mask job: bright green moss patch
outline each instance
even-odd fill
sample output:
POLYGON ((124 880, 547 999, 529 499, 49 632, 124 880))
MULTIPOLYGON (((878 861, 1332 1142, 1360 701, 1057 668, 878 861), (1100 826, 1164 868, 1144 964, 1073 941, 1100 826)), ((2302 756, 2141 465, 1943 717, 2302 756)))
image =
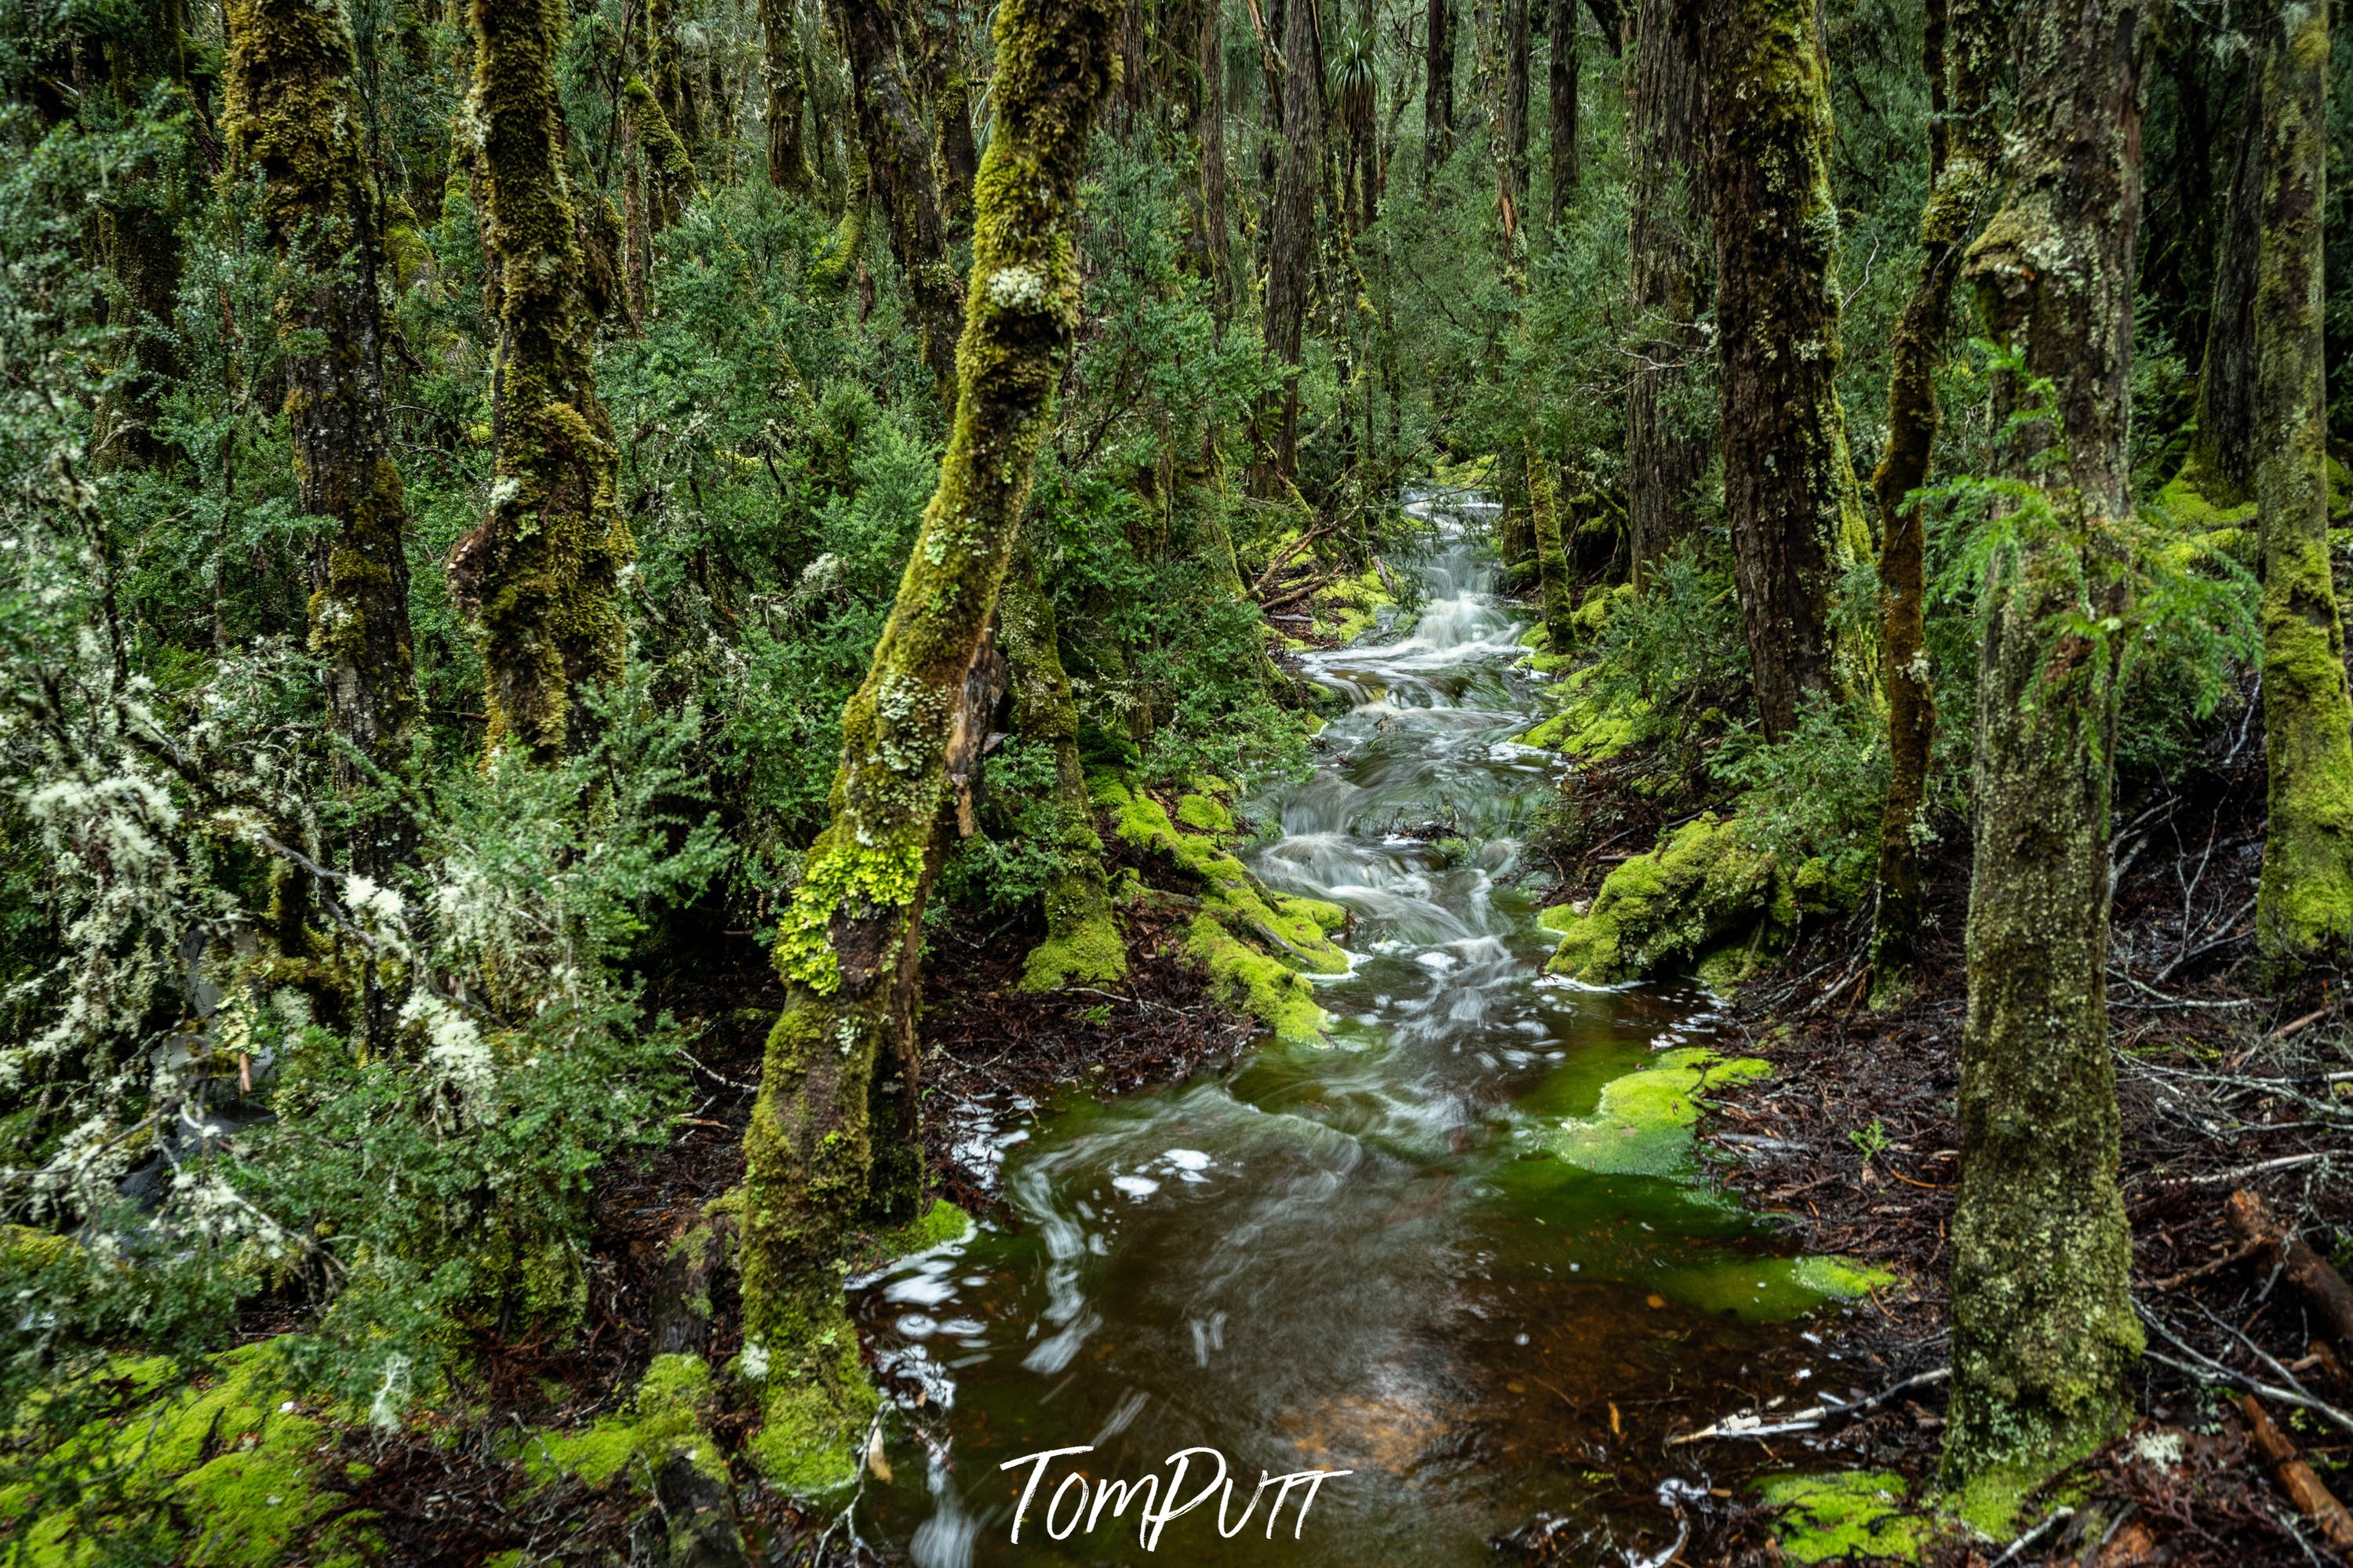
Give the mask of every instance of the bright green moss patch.
POLYGON ((895 1259, 963 1239, 971 1235, 975 1226, 969 1214, 944 1199, 934 1199, 929 1208, 915 1219, 875 1237, 875 1249, 881 1261, 895 1259))
POLYGON ((1930 1519, 1904 1510, 1907 1482, 1894 1472, 1849 1472, 1825 1475, 1769 1477, 1757 1485, 1763 1503, 1782 1512, 1772 1527, 1785 1558, 1804 1563, 1868 1558, 1915 1561, 1936 1531, 1930 1519))
POLYGON ((1837 1257, 1805 1257, 1797 1258, 1732 1258, 1706 1266, 1671 1269, 1649 1279, 1662 1295, 1704 1311, 1752 1322, 1783 1321, 1802 1316, 1832 1300, 1853 1299, 1896 1282, 1894 1273, 1837 1257))
MULTIPOLYGON (((77 1519, 60 1499, 20 1485, 0 1494, 0 1525, 12 1527, 28 1562, 41 1568, 75 1568, 106 1559, 100 1536, 121 1537, 131 1522, 167 1510, 185 1523, 179 1562, 199 1568, 264 1568, 290 1559, 299 1545, 311 1562, 353 1563, 368 1535, 364 1516, 347 1517, 313 1530, 340 1502, 321 1486, 317 1453, 328 1431, 321 1421, 292 1409, 267 1341, 215 1358, 218 1376, 204 1387, 174 1389, 116 1419, 90 1423, 53 1456, 70 1478, 122 1473, 123 1503, 110 1514, 77 1519)), ((114 1372, 138 1391, 158 1391, 169 1382, 174 1364, 167 1357, 122 1363, 114 1372)))
POLYGON ((1207 793, 1184 795, 1174 820, 1159 801, 1113 778, 1100 776, 1092 785, 1093 799, 1113 812, 1115 832, 1123 841, 1155 851, 1201 887, 1201 912, 1191 924, 1187 952, 1208 968, 1222 999, 1246 1011, 1287 1041, 1319 1041, 1329 1022, 1302 973, 1340 974, 1350 969, 1349 956, 1329 940, 1346 921, 1345 910, 1328 901, 1270 893, 1214 833, 1231 831, 1231 815, 1207 793))
POLYGON ((1755 1080, 1769 1075, 1769 1064, 1756 1058, 1725 1058, 1700 1047, 1664 1052, 1654 1066, 1605 1084, 1594 1116, 1569 1119, 1554 1142, 1554 1151, 1566 1162, 1599 1173, 1679 1174, 1689 1165, 1701 1093, 1708 1087, 1755 1080))
POLYGON ((1235 822, 1229 812, 1222 803, 1204 794, 1187 794, 1179 798, 1175 816, 1176 821, 1203 833, 1227 835, 1235 832, 1235 822))
POLYGON ((1539 928, 1557 933, 1565 932, 1581 918, 1572 905, 1561 904, 1547 907, 1538 912, 1537 921, 1539 928))
POLYGON ((1322 637, 1345 643, 1352 642, 1378 627, 1381 609, 1394 606, 1397 602, 1375 567, 1368 566, 1361 574, 1341 580, 1316 595, 1313 607, 1314 630, 1322 637))
POLYGON ((1033 947, 1024 960, 1023 976, 1017 989, 1026 993, 1048 992, 1073 984, 1099 984, 1120 978, 1126 971, 1126 944, 1107 910, 1083 917, 1059 934, 1050 934, 1033 947))
POLYGON ((1315 1000, 1312 986, 1301 973, 1234 937, 1219 921, 1206 912, 1192 922, 1187 952, 1208 968, 1220 999, 1244 1011, 1271 1028, 1279 1038, 1292 1043, 1322 1043, 1330 1019, 1315 1000))
POLYGON ((538 1476, 572 1475, 591 1486, 601 1485, 628 1470, 630 1480, 642 1482, 675 1454, 717 1478, 726 1474, 717 1446, 705 1428, 714 1393, 712 1373, 702 1356, 667 1353, 654 1358, 628 1411, 603 1418, 584 1433, 535 1435, 522 1455, 526 1467, 538 1476))
POLYGON ((1677 962, 1700 963, 1710 984, 1734 984, 1788 940, 1801 908, 1829 892, 1817 866, 1809 878, 1785 873, 1772 852, 1753 842, 1744 822, 1706 814, 1678 830, 1664 845, 1626 861, 1606 879, 1587 916, 1570 921, 1548 969, 1590 984, 1609 984, 1651 975, 1677 962))

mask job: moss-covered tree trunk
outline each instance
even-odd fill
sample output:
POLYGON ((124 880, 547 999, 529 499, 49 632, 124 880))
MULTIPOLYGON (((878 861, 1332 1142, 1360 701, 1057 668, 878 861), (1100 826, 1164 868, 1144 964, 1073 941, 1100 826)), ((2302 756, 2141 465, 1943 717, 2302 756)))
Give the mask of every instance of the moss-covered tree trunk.
MULTIPOLYGON (((1271 237, 1264 304, 1264 340, 1268 353, 1282 366, 1297 366, 1302 354, 1317 247, 1316 220, 1317 191, 1321 182, 1324 65, 1315 5, 1303 1, 1289 5, 1285 13, 1279 172, 1267 226, 1271 237)), ((1278 480, 1287 483, 1296 472, 1300 391, 1297 373, 1284 374, 1268 440, 1271 468, 1278 480)))
POLYGON ((691 161, 702 153, 702 132, 701 110, 691 73, 686 69, 682 43, 679 34, 676 0, 644 0, 647 58, 651 88, 662 112, 685 146, 691 161))
POLYGON ((944 403, 955 402, 956 338, 963 314, 963 288, 948 259, 946 232, 928 146, 898 57, 895 19, 881 0, 840 0, 836 12, 850 60, 855 113, 867 156, 871 193, 883 207, 892 248, 906 279, 909 307, 918 331, 924 362, 937 380, 944 403))
POLYGON ((765 92, 763 114, 768 176, 772 186, 805 199, 815 195, 816 178, 806 147, 804 122, 807 90, 807 70, 795 0, 759 0, 758 15, 763 35, 763 75, 765 92))
POLYGON ((1531 440, 1524 443, 1529 506, 1543 616, 1550 651, 1556 655, 1567 651, 1572 635, 1573 587, 1565 547, 1560 475, 1557 466, 1531 440))
POLYGON ((1111 911, 1102 849, 1078 746, 1078 713, 1058 647, 1054 610, 1040 580, 1035 550, 1025 537, 1018 545, 999 608, 999 639, 1008 662, 1014 728, 1025 742, 1051 749, 1055 765, 1054 806, 1056 869, 1043 894, 1048 936, 1026 956, 1022 989, 1037 991, 1114 981, 1126 973, 1125 945, 1111 911))
POLYGON ((1812 0, 1730 0, 1707 5, 1697 26, 1708 155, 1709 223, 1715 245, 1724 495, 1759 718, 1768 740, 1790 733, 1807 700, 1833 684, 1828 594, 1841 565, 1869 547, 1835 383, 1840 358, 1836 248, 1839 222, 1827 175, 1831 136, 1827 64, 1812 0))
MULTIPOLYGON (((297 0, 235 0, 229 9, 225 126, 234 178, 260 181, 262 223, 286 269, 277 311, 289 340, 286 410, 301 510, 337 524, 315 554, 310 610, 311 647, 326 660, 328 705, 336 731, 352 748, 338 769, 345 787, 374 792, 367 773, 395 774, 403 767, 415 713, 404 489, 392 452, 381 363, 385 326, 377 278, 382 257, 378 199, 361 142, 362 121, 353 89, 353 48, 340 11, 297 0)), ((353 868, 382 878, 406 843, 402 814, 387 807, 361 814, 351 849, 353 868)))
POLYGON ((2130 1413, 2126 1373, 2142 1341, 2129 1297, 2130 1237, 2117 1182, 2119 1128, 2105 997, 2116 661, 2106 649, 2053 631, 2060 616, 2119 616, 2128 606, 2108 542, 2130 506, 2127 446, 2144 12, 2135 0, 2042 0, 2018 16, 2019 87, 2002 202, 1965 263, 1991 339, 2023 353, 2023 372, 1997 381, 1997 424, 2043 405, 2032 383, 2048 380, 2055 416, 2010 429, 2004 462, 2010 475, 2040 492, 2020 511, 2021 548, 1995 558, 1981 587, 1972 879, 1968 930, 1968 994, 1958 1100, 1963 1166, 1952 1235, 1953 1391, 1943 1468, 1949 1481, 1994 1489, 2045 1475, 2119 1431, 2130 1413))
POLYGON ((2327 528, 2327 425, 2324 361, 2323 225, 2327 146, 2326 90, 2330 48, 2327 5, 2319 0, 2273 0, 2262 19, 2262 251, 2254 309, 2256 471, 2263 551, 2263 699, 2269 815, 2255 923, 2259 948, 2277 963, 2300 961, 2327 941, 2353 936, 2353 703, 2348 701, 2340 615, 2333 586, 2327 528))
POLYGON ((1426 18, 1427 34, 1422 177, 1425 188, 1453 152, 1455 129, 1455 40, 1459 14, 1451 0, 1428 0, 1426 18))
POLYGON ((1699 76, 1692 15, 1678 0, 1638 0, 1626 108, 1630 152, 1629 308, 1633 325, 1626 436, 1628 521, 1634 581, 1641 583, 1647 567, 1695 527, 1700 489, 1715 442, 1715 411, 1704 395, 1704 345, 1697 321, 1708 294, 1708 252, 1698 185, 1699 76))
POLYGON ((664 111, 655 90, 641 78, 630 76, 623 86, 623 105, 626 131, 640 155, 643 174, 647 234, 657 234, 674 225, 684 212, 697 187, 695 170, 688 147, 664 111))
POLYGON ((938 179, 938 202, 944 224, 958 235, 968 229, 972 214, 972 195, 978 157, 972 122, 972 81, 956 7, 918 3, 914 16, 920 37, 921 80, 933 127, 933 155, 938 179))
POLYGON ((2250 50, 2242 119, 2235 143, 2221 233, 2217 247, 2198 391, 2195 426, 2186 464, 2186 477, 2216 508, 2233 509, 2253 499, 2257 452, 2262 440, 2256 410, 2258 344, 2255 315, 2262 251, 2264 244, 2265 185, 2265 53, 2259 47, 2250 50))
POLYGON ((776 954, 790 996, 768 1042, 759 1097, 746 1138, 743 1371, 765 1380, 766 1425, 754 1448, 778 1484, 809 1492, 848 1480, 876 1397, 860 1365, 836 1268, 849 1227, 871 1199, 871 1091, 879 1059, 912 1037, 920 924, 934 830, 955 758, 976 752, 988 718, 966 696, 988 653, 988 633, 1027 500, 1036 450, 1050 426, 1053 392, 1077 327, 1080 286, 1072 237, 1074 207, 1091 127, 1115 79, 1113 0, 1006 0, 996 16, 996 126, 976 183, 974 272, 957 360, 961 395, 940 478, 866 681, 844 711, 845 750, 831 797, 831 823, 812 847, 776 954))
POLYGON ((1579 16, 1573 0, 1552 0, 1549 16, 1549 48, 1547 72, 1549 125, 1550 220, 1556 225, 1563 219, 1569 195, 1581 182, 1578 139, 1581 34, 1579 16))
POLYGON ((634 550, 615 495, 617 458, 608 417, 598 400, 591 354, 594 323, 565 162, 554 66, 559 19, 555 0, 473 0, 471 18, 476 57, 469 118, 478 140, 473 167, 501 336, 493 365, 492 408, 496 462, 489 517, 453 553, 449 568, 454 596, 474 620, 486 665, 488 746, 519 745, 543 758, 586 737, 585 693, 618 674, 624 650, 617 605, 619 574, 634 550))
POLYGON ((1925 643, 1925 530, 1922 508, 1906 499, 1927 479, 1939 425, 1935 381, 1947 354, 1952 286, 1992 185, 1991 89, 2000 37, 1988 0, 1929 0, 1926 35, 1926 67, 1932 88, 1931 191, 1918 228, 1921 257, 1914 288, 1893 340, 1886 447, 1872 479, 1883 530, 1878 565, 1883 675, 1888 708, 1890 776, 1881 826, 1873 942, 1873 994, 1889 1000, 1908 988, 1922 916, 1920 847, 1936 714, 1925 643))

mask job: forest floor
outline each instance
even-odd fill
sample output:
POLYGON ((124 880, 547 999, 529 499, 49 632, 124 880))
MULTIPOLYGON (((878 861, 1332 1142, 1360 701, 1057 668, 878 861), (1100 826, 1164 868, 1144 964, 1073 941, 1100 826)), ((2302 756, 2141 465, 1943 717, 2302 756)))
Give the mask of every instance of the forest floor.
MULTIPOLYGON (((428 1412, 394 1435, 346 1430, 339 1458, 355 1468, 343 1501, 318 1524, 363 1510, 393 1562, 475 1565, 519 1550, 531 1561, 633 1561, 649 1521, 643 1489, 623 1475, 594 1487, 529 1465, 519 1433, 579 1429, 626 1408, 652 1356, 649 1327, 671 1244, 704 1220, 706 1205, 737 1186, 765 1031, 786 1000, 763 948, 740 937, 697 958, 655 1001, 701 1028, 692 1047, 695 1100, 673 1141, 642 1157, 612 1163, 599 1180, 585 1331, 554 1344, 484 1335, 488 1348, 451 1388, 450 1413, 428 1412)), ((974 1127, 1008 1126, 1061 1093, 1114 1093, 1181 1079, 1233 1058, 1253 1038, 1254 1026, 1210 998, 1207 977, 1149 909, 1130 914, 1131 973, 1115 986, 1032 995, 1017 991, 1023 955, 1043 931, 949 916, 928 934, 923 1033, 927 1151, 935 1194, 973 1214, 996 1205, 995 1145, 974 1127)), ((776 1494, 754 1492, 737 1500, 753 1561, 781 1565, 872 1562, 826 1533, 830 1519, 802 1513, 776 1494)), ((732 1269, 713 1274, 711 1362, 719 1365, 742 1348, 732 1269)), ((749 1408, 723 1409, 711 1427, 723 1447, 738 1450, 756 1419, 749 1408)), ((284 1327, 262 1313, 247 1325, 256 1338, 284 1327)), ((1139 873, 1165 878, 1167 869, 1137 859, 1139 873)))
MULTIPOLYGON (((2149 1325, 2150 1352, 2134 1373, 2140 1418, 2131 1431, 2027 1500, 2021 1526, 2042 1532, 2015 1550, 1951 1541, 1927 1552, 1938 1568, 2030 1563, 2235 1568, 2333 1561, 2334 1555, 2253 1451, 2242 1411, 2182 1370, 2199 1361, 2346 1409, 2353 1395, 2343 1357, 2263 1251, 2245 1246, 2226 1219, 2226 1201, 2242 1189, 2263 1196, 2291 1230, 2353 1232, 2353 1185, 2330 1176, 2348 1123, 2298 1107, 2329 1091, 2319 1075, 2348 1065, 2343 977, 2323 970, 2285 994, 2258 984, 2249 921, 2260 864, 2263 794, 2260 750, 2239 727, 2219 729, 2200 764, 2120 810, 2109 994, 2122 1124, 2122 1180, 2134 1236, 2135 1297, 2149 1325)), ((1966 1000, 1967 831, 1949 823, 1933 866, 1918 990, 1896 1008, 1867 1007, 1869 911, 1805 931, 1772 972, 1742 989, 1731 1010, 1743 1051, 1772 1061, 1772 1077, 1724 1092, 1702 1127, 1729 1186, 1785 1222, 1797 1247, 1892 1267, 1903 1279, 1832 1329, 1848 1360, 1881 1369, 1884 1388, 1948 1366, 1947 1239, 1959 1167, 1955 1100, 1966 1000)), ((1851 1420, 1828 1420, 1803 1462, 1903 1475, 1917 1495, 1933 1487, 1944 1425, 1944 1384, 1932 1380, 1851 1420)), ((1686 1563, 1786 1562, 1773 1511, 1738 1497, 1692 1499, 1686 1563)), ((2332 1490, 2353 1491, 2353 1435, 2275 1402, 2267 1410, 2332 1490)), ((1564 856, 1561 897, 1589 896, 1616 860, 1598 842, 1579 859, 1564 856)))
MULTIPOLYGON (((2260 988, 2246 926, 2261 856, 2260 750, 2223 729, 2201 765, 2123 811, 2110 992, 2137 1299, 2155 1324, 2135 1382, 2141 1418, 2132 1432, 2028 1500, 2021 1519, 2046 1532, 2009 1556, 1981 1543, 1930 1546, 1935 1568, 2033 1563, 2221 1568, 2327 1560, 2251 1445, 2241 1412, 2172 1364, 2202 1359, 2342 1408, 2353 1403, 2353 1381, 2292 1289, 2231 1230, 2224 1201, 2241 1188, 2261 1194, 2292 1228, 2353 1230, 2353 1188, 2327 1179, 2344 1123, 2299 1112, 2295 1097, 2348 1059, 2339 977, 2318 973, 2287 995, 2260 988)), ((1902 1278, 1860 1311, 1820 1324, 1852 1364, 1873 1366, 1888 1387, 1947 1364, 1945 1272, 1958 1144, 1953 1108, 1965 999, 1966 834, 1949 824, 1930 874, 1930 917, 1916 994, 1891 1010, 1863 1005, 1868 913, 1807 929, 1778 965, 1735 998, 1730 1027, 1775 1074, 1722 1095, 1703 1127, 1725 1184, 1788 1225, 1793 1247, 1893 1267, 1902 1278)), ((742 1178, 742 1145, 765 1031, 784 995, 759 945, 739 936, 699 955, 658 1001, 702 1027, 692 1048, 696 1101, 670 1144, 602 1174, 586 1331, 561 1344, 491 1341, 441 1416, 388 1436, 351 1432, 341 1457, 356 1465, 347 1508, 366 1510, 395 1560, 474 1564, 519 1548, 533 1558, 625 1555, 646 1521, 641 1488, 548 1480, 522 1461, 518 1431, 578 1428, 625 1405, 649 1360, 651 1308, 670 1245, 742 1178)), ((1211 1000, 1205 977, 1146 908, 1131 916, 1133 972, 1116 986, 1029 996, 1015 988, 1034 930, 951 915, 930 932, 923 1026, 928 1154, 939 1194, 974 1213, 995 1205, 997 1132, 1065 1093, 1128 1091, 1235 1060, 1254 1037, 1250 1022, 1211 1000)), ((1905 1476, 1917 1496, 1934 1485, 1944 1388, 1930 1381, 1849 1421, 1826 1423, 1806 1463, 1905 1476)), ((1610 825, 1582 850, 1556 845, 1562 898, 1591 893, 1628 844, 1650 844, 1661 797, 1627 767, 1588 771, 1583 788, 1618 795, 1581 819, 1610 825)), ((1761 1564, 1806 1560, 1783 1547, 1776 1515, 1746 1489, 1685 1498, 1683 1564, 1761 1564)), ((741 1500, 754 1560, 807 1564, 862 1560, 778 1497, 741 1500)), ((2340 1494, 2353 1442, 2315 1416, 2273 1405, 2271 1415, 2340 1494)), ((739 1349, 731 1285, 713 1289, 713 1363, 739 1349)), ((740 1446, 754 1421, 749 1409, 722 1413, 712 1428, 723 1447, 740 1446)), ((1167 868, 1134 858, 1148 881, 1167 868)))

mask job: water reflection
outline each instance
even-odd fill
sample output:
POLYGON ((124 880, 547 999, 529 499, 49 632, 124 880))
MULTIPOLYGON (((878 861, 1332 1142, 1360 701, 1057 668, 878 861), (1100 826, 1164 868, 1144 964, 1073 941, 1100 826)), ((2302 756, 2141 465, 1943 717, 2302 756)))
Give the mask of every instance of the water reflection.
MULTIPOLYGON (((1588 991, 1539 979, 1547 942, 1515 880, 1532 815, 1555 784, 1557 758, 1510 743, 1535 707, 1514 664, 1523 626, 1495 595, 1492 554, 1458 525, 1492 514, 1491 501, 1422 498, 1446 530, 1419 572, 1427 597, 1417 622, 1387 643, 1309 656, 1307 672, 1356 703, 1321 736, 1323 766, 1253 808, 1282 831, 1255 859, 1269 884, 1346 905, 1353 968, 1320 990, 1335 1024, 1329 1048, 1265 1047, 1235 1072, 1102 1104, 1082 1096, 1034 1118, 988 1106, 958 1135, 1003 1169, 1004 1220, 860 1284, 860 1317, 903 1405, 891 1433, 892 1483, 870 1481, 859 1505, 861 1533, 898 1542, 921 1568, 982 1563, 1484 1563, 1490 1537, 1531 1517, 1634 1498, 1666 1540, 1652 1469, 1665 1422, 1696 1394, 1705 1409, 1767 1387, 1803 1349, 1792 1326, 1759 1327, 1727 1292, 1770 1251, 1752 1221, 1701 1187, 1662 1176, 1594 1175, 1546 1153, 1546 1134, 1662 1045, 1704 1042, 1715 1031, 1704 994, 1588 991), (1175 1520, 1149 1554, 1127 1510, 1052 1539, 1034 1509, 1011 1544, 1018 1456, 1082 1445, 1050 1473, 1135 1481, 1188 1446, 1216 1448, 1238 1476, 1236 1514, 1259 1478, 1320 1467, 1354 1472, 1324 1486, 1293 1539, 1295 1494, 1270 1539, 1258 1521, 1225 1539, 1210 1505, 1175 1520)), ((1625 1561, 1593 1534, 1596 1561, 1625 1561)))

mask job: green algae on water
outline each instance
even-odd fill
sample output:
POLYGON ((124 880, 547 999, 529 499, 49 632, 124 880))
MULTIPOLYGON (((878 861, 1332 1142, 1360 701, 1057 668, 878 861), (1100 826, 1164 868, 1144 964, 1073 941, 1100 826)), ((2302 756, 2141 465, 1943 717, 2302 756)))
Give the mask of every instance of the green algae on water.
POLYGON ((1705 1088, 1756 1080, 1770 1075, 1770 1065, 1758 1058, 1725 1058, 1705 1048, 1687 1047, 1662 1053, 1653 1066, 1606 1083, 1594 1116, 1567 1120, 1551 1148, 1564 1161, 1599 1173, 1673 1175, 1688 1170, 1693 1153, 1700 1093, 1705 1088))

